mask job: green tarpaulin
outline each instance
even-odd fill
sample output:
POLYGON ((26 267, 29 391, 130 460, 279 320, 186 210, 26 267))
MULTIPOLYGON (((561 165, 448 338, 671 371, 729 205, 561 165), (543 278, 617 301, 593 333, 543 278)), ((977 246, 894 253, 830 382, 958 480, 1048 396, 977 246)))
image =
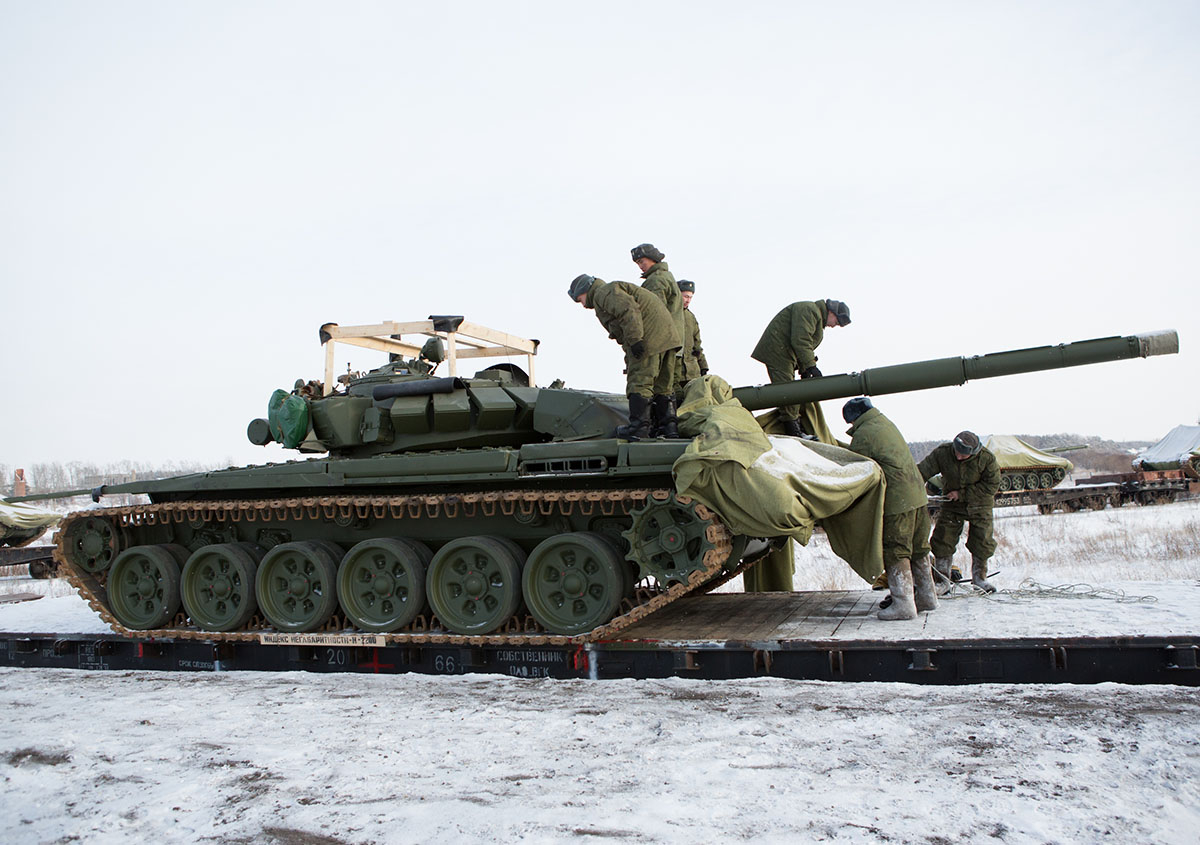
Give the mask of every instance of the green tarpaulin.
POLYGON ((882 470, 871 460, 839 447, 787 437, 768 437, 750 413, 734 398, 728 384, 714 375, 691 381, 678 413, 680 434, 694 438, 673 468, 677 493, 693 497, 716 511, 735 533, 756 537, 787 537, 806 545, 817 522, 825 529, 834 552, 869 582, 882 570, 882 516, 884 485, 882 470))

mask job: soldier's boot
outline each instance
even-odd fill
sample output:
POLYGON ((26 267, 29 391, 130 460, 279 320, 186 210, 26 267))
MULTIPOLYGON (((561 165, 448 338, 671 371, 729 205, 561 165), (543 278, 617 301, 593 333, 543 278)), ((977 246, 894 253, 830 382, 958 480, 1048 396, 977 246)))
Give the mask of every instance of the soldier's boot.
POLYGON ((916 618, 917 612, 914 596, 913 578, 909 559, 902 559, 886 565, 886 570, 892 602, 890 606, 879 611, 878 618, 884 621, 909 620, 916 618))
POLYGON ((954 584, 951 578, 951 566, 952 558, 948 557, 935 559, 932 568, 937 595, 942 596, 950 592, 953 588, 954 584))
POLYGON ((799 423, 798 419, 781 419, 782 426, 786 435, 797 437, 801 437, 803 433, 799 423))
POLYGON ((911 570, 914 588, 915 605, 917 612, 931 611, 938 609, 938 602, 929 555, 911 561, 911 570))
POLYGON ((673 395, 659 394, 653 397, 654 414, 657 418, 652 432, 655 437, 661 436, 671 439, 675 439, 679 437, 677 426, 676 410, 673 395))
POLYGON ((996 592, 996 588, 987 578, 988 564, 986 559, 974 556, 972 558, 972 584, 987 593, 992 593, 996 592))
POLYGON ((638 394, 631 394, 628 396, 629 402, 629 413, 630 421, 628 425, 618 426, 615 431, 615 437, 634 441, 647 437, 651 431, 650 412, 650 401, 645 397, 638 394))

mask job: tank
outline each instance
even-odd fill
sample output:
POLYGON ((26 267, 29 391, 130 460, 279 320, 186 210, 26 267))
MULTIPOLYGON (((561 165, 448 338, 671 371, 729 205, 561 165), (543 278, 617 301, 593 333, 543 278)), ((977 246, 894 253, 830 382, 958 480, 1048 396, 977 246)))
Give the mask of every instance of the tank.
MULTIPOLYGON (((660 439, 631 442, 613 438, 614 427, 628 421, 625 396, 586 390, 531 386, 524 370, 509 364, 487 367, 469 377, 437 376, 426 363, 401 357, 373 371, 343 376, 333 393, 314 380, 272 395, 267 418, 251 421, 247 437, 256 444, 278 441, 300 452, 323 452, 322 457, 105 486, 92 491, 96 502, 110 494, 146 494, 150 503, 79 511, 66 517, 56 537, 55 559, 81 594, 117 632, 161 637, 309 642, 304 635, 372 637, 371 643, 434 642, 536 644, 604 639, 685 595, 711 590, 769 551, 772 539, 735 536, 714 510, 673 492, 671 468, 689 441, 660 439)), ((1174 331, 896 365, 784 384, 738 388, 733 393, 749 410, 860 395, 878 395, 959 384, 972 379, 1177 352, 1174 331)))
POLYGON ((1039 449, 1012 435, 991 435, 985 439, 984 446, 996 456, 1001 475, 1000 492, 1017 492, 1026 490, 1049 489, 1062 482, 1074 468, 1073 464, 1065 458, 1059 457, 1057 452, 1086 447, 1081 446, 1044 450, 1039 449))

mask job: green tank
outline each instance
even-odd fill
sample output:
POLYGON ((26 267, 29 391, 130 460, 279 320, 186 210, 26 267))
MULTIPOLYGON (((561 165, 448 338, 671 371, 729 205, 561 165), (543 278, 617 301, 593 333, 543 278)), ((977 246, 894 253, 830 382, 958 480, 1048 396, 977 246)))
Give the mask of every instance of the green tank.
MULTIPOLYGON (((317 381, 272 396, 267 417, 249 423, 249 440, 326 454, 322 457, 106 486, 92 492, 98 502, 105 494, 146 494, 150 503, 70 513, 58 531, 55 558, 85 599, 119 632, 211 640, 260 638, 307 633, 375 635, 373 642, 540 643, 605 638, 686 594, 710 590, 768 550, 770 538, 735 537, 716 512, 673 491, 671 469, 688 440, 625 441, 612 437, 615 426, 627 422, 626 397, 588 390, 531 387, 523 370, 507 364, 485 368, 471 377, 437 377, 424 362, 400 359, 363 375, 350 376, 329 396, 317 381)), ((897 365, 776 385, 739 388, 733 394, 751 411, 792 403, 919 390, 995 376, 1176 352, 1177 337, 1167 332, 897 365)))

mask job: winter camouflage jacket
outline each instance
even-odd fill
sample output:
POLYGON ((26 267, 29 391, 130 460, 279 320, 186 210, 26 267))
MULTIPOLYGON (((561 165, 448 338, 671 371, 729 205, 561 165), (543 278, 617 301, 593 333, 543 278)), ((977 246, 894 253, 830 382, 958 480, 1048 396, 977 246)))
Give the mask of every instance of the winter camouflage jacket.
POLYGON ((686 307, 683 311, 684 328, 681 351, 684 383, 700 376, 702 369, 707 371, 708 365, 702 347, 700 333, 696 316, 686 307))
POLYGON ((816 364, 815 350, 822 341, 828 310, 824 300, 792 303, 776 314, 768 324, 752 354, 752 358, 766 364, 801 372, 816 364))
MULTIPOLYGON (((941 474, 943 492, 959 491, 958 507, 968 511, 986 509, 990 511, 994 505, 994 497, 999 488, 1000 472, 995 456, 985 447, 977 454, 963 461, 957 460, 952 443, 948 442, 938 446, 919 463, 918 468, 924 481, 941 474)), ((955 503, 948 503, 943 507, 954 507, 955 503)))
POLYGON ((617 341, 628 352, 631 346, 639 340, 645 340, 647 354, 652 354, 680 348, 681 342, 673 320, 659 297, 634 283, 621 281, 607 282, 597 279, 588 292, 584 307, 595 310, 597 318, 608 331, 610 337, 617 341))
POLYGON ((683 309, 682 298, 675 278, 669 269, 667 262, 661 261, 651 266, 642 276, 644 280, 642 287, 659 295, 675 321, 677 329, 682 337, 685 330, 682 313, 683 309))
POLYGON ((883 513, 887 515, 904 513, 927 504, 927 499, 921 474, 904 438, 893 423, 876 408, 870 408, 853 423, 848 431, 852 436, 850 447, 852 451, 873 459, 881 466, 886 480, 886 487, 883 513))

